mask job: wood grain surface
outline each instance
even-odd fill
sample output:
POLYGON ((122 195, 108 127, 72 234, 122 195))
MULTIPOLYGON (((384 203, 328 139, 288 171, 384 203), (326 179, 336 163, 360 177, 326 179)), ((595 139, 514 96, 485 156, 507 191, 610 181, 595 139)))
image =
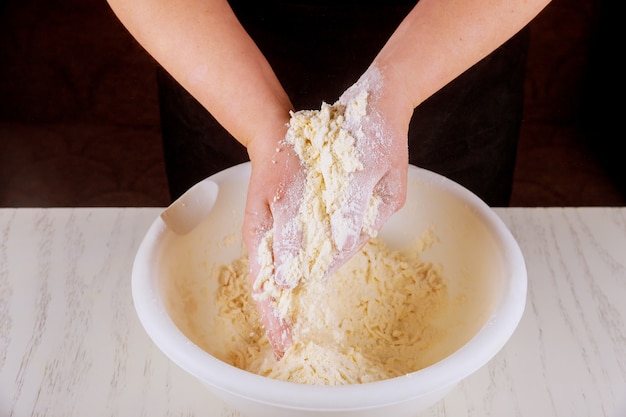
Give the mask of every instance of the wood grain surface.
MULTIPOLYGON (((130 290, 131 270, 135 252, 150 224, 161 213, 159 208, 63 208, 57 209, 0 209, 0 417, 51 416, 240 416, 167 359, 149 340, 135 315, 130 290)), ((626 417, 626 208, 511 208, 496 210, 521 245, 527 264, 529 280, 528 305, 519 327, 507 345, 491 362, 457 386, 446 398, 420 416, 426 417, 491 416, 626 417)))

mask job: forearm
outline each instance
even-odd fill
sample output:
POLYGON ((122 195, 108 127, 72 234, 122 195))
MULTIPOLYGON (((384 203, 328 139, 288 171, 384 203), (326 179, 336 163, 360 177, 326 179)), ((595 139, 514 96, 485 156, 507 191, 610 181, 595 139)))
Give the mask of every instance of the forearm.
POLYGON ((404 20, 375 59, 375 64, 385 74, 385 78, 391 85, 384 86, 390 89, 389 96, 401 103, 405 119, 410 117, 412 110, 437 91, 494 50, 518 32, 548 4, 550 0, 421 0, 404 20))
POLYGON ((109 0, 110 5, 120 20, 143 47, 231 133, 240 142, 247 147, 255 137, 272 137, 280 133, 289 118, 290 101, 265 58, 240 24, 225 0, 193 0, 179 1, 157 0, 109 0))

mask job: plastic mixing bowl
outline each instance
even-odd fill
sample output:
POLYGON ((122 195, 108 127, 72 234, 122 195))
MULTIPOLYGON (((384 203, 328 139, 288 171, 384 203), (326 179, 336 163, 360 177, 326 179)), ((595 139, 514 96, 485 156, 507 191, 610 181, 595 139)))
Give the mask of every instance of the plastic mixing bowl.
MULTIPOLYGON (((462 298, 464 303, 452 303, 446 315, 446 337, 430 354, 434 364, 407 375, 370 383, 339 386, 315 386, 275 380, 236 368, 216 358, 195 343, 181 298, 186 286, 208 278, 211 266, 226 264, 241 256, 242 246, 240 236, 251 164, 245 163, 218 173, 195 186, 152 224, 138 250, 132 272, 132 293, 137 314, 149 337, 173 362, 205 384, 208 389, 248 417, 313 416, 413 416, 440 400, 461 381, 489 362, 511 337, 521 318, 525 306, 527 278, 524 260, 518 244, 495 212, 471 192, 454 182, 432 172, 411 166, 409 170, 407 202, 404 208, 393 215, 379 234, 390 247, 402 248, 411 243, 429 227, 439 240, 423 256, 424 260, 441 264, 450 299, 462 298)), ((205 314, 216 314, 211 302, 211 289, 216 285, 207 284, 205 314)))

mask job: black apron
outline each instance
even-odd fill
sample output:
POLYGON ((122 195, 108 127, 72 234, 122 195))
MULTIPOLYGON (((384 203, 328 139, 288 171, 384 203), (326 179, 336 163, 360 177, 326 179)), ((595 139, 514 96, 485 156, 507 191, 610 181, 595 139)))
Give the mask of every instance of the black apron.
MULTIPOLYGON (((416 108, 409 128, 409 159, 411 164, 434 171, 460 183, 475 193, 491 206, 507 206, 510 198, 517 145, 523 107, 523 91, 528 35, 525 29, 416 108)), ((401 0, 381 1, 379 5, 363 4, 353 1, 233 1, 231 5, 242 24, 268 60, 296 109, 319 109, 322 101, 332 103, 359 78, 415 3, 401 0)), ((202 106, 162 69, 157 69, 164 152, 171 197, 175 199, 194 184, 216 172, 248 160, 246 149, 227 133, 202 106)))

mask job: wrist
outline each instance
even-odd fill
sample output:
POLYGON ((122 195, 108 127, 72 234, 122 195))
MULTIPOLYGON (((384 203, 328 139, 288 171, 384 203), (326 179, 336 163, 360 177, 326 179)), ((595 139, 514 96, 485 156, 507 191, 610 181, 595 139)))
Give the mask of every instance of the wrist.
POLYGON ((402 77, 400 72, 390 63, 386 63, 377 59, 375 60, 367 71, 377 71, 380 73, 381 83, 378 94, 375 95, 377 103, 377 107, 386 109, 386 113, 389 118, 391 123, 396 126, 404 126, 408 131, 408 126, 412 117, 414 109, 416 106, 408 92, 409 90, 405 78, 402 77))
POLYGON ((283 112, 285 113, 278 114, 273 118, 264 120, 263 123, 257 124, 256 128, 252 134, 248 136, 247 141, 243 144, 246 146, 249 158, 254 167, 256 161, 266 161, 271 160, 283 144, 281 143, 284 139, 287 132, 290 115, 288 111, 283 112))

